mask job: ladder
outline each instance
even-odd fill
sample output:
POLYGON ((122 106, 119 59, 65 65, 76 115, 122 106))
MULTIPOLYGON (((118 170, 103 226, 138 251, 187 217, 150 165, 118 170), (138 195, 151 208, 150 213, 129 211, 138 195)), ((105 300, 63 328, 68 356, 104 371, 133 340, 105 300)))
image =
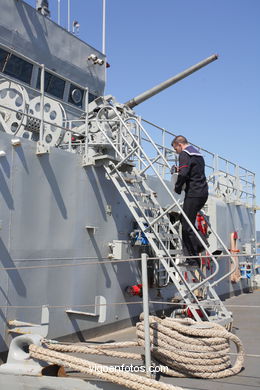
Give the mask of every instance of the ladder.
MULTIPOLYGON (((106 109, 114 111, 113 120, 117 118, 119 123, 121 142, 117 136, 117 142, 113 142, 106 132, 107 124, 103 128, 102 121, 97 119, 99 129, 111 144, 115 152, 114 158, 109 159, 103 164, 107 176, 114 184, 149 243, 155 255, 159 259, 158 278, 158 283, 161 287, 165 286, 170 282, 174 283, 180 296, 180 301, 186 305, 195 320, 200 321, 212 321, 228 326, 232 321, 232 317, 218 296, 213 286, 232 273, 233 269, 212 284, 209 281, 217 274, 219 267, 215 258, 211 255, 216 268, 215 272, 207 278, 200 268, 195 266, 182 266, 178 258, 182 253, 182 247, 180 235, 177 227, 178 221, 174 223, 170 222, 169 214, 176 206, 185 219, 189 221, 178 202, 161 177, 154 163, 162 158, 167 165, 168 163, 156 145, 141 124, 136 118, 129 118, 146 134, 156 151, 156 157, 150 160, 141 145, 140 141, 131 130, 128 119, 124 120, 113 106, 106 106, 106 109), (148 184, 145 171, 152 169, 173 201, 171 205, 165 209, 161 206, 155 193, 148 184), (143 166, 136 168, 133 164, 133 156, 143 166), (199 289, 203 289, 203 296, 199 298, 194 292, 199 289)), ((230 253, 215 231, 212 231, 219 239, 227 253, 230 253)), ((206 249, 205 244, 199 236, 198 238, 206 249)), ((194 233, 198 235, 197 231, 193 227, 194 233)))

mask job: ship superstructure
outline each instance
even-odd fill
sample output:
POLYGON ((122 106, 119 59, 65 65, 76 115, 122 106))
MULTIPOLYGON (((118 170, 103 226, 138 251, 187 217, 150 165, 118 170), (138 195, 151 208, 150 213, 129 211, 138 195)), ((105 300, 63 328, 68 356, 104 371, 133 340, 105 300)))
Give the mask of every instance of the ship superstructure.
POLYGON ((179 218, 182 198, 173 196, 169 167, 178 159, 169 146, 174 134, 137 116, 131 109, 145 97, 122 104, 112 96, 103 96, 104 92, 106 59, 104 55, 80 40, 22 1, 1 0, 0 31, 1 76, 0 95, 1 217, 1 233, 0 308, 2 312, 0 323, 0 349, 6 350, 12 336, 21 333, 40 331, 49 337, 56 338, 74 335, 84 339, 83 332, 101 326, 120 326, 140 314, 140 298, 127 295, 127 288, 141 280, 139 261, 132 261, 144 252, 157 259, 150 262, 149 272, 150 294, 153 310, 164 309, 162 301, 169 302, 178 296, 179 302, 184 302, 196 320, 212 320, 228 325, 233 320, 219 298, 247 288, 255 245, 254 209, 255 203, 254 173, 201 148, 206 161, 211 194, 202 216, 210 231, 209 248, 200 237, 210 257, 205 257, 204 270, 184 269, 181 265, 182 254, 179 218), (229 280, 239 261, 247 273, 234 279, 229 280), (223 251, 223 258, 219 261, 211 254, 216 249, 223 251))

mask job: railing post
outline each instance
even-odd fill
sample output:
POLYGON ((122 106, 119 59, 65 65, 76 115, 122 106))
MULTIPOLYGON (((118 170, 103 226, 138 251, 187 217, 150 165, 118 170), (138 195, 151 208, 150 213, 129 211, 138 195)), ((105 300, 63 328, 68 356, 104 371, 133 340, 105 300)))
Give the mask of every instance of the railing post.
POLYGON ((249 186, 249 181, 248 172, 246 169, 245 174, 245 184, 243 184, 243 190, 245 186, 246 196, 246 203, 247 207, 249 205, 248 201, 249 199, 249 195, 248 197, 250 189, 249 186))
POLYGON ((235 170, 235 174, 236 190, 236 201, 239 202, 240 198, 239 193, 240 195, 239 187, 240 189, 240 182, 239 171, 239 167, 240 166, 236 165, 235 170))
MULTIPOLYGON (((162 153, 166 160, 166 152, 165 145, 166 147, 165 142, 165 136, 166 132, 164 128, 162 130, 162 153)), ((163 166, 162 164, 162 176, 164 180, 165 177, 165 164, 166 163, 162 162, 163 166)))
POLYGON ((87 87, 85 90, 85 106, 84 104, 85 112, 85 150, 84 152, 86 157, 85 157, 87 160, 88 156, 88 116, 89 112, 88 108, 89 106, 88 102, 89 98, 89 92, 87 87))
POLYGON ((41 70, 40 87, 41 98, 40 101, 40 111, 41 115, 40 130, 39 138, 40 142, 43 142, 44 124, 44 94, 45 88, 44 84, 45 80, 45 66, 43 63, 41 66, 41 70))
POLYGON ((40 120, 39 137, 39 141, 37 142, 36 153, 39 156, 50 152, 50 146, 45 138, 44 125, 44 106, 45 78, 45 65, 41 63, 41 67, 40 88, 40 120))
POLYGON ((145 346, 145 358, 146 376, 150 377, 151 375, 150 371, 151 363, 150 337, 149 316, 149 310, 148 289, 147 264, 147 255, 146 253, 142 253, 141 257, 142 277, 142 282, 143 302, 144 324, 145 346))
MULTIPOLYGON (((137 131, 137 139, 140 146, 141 144, 141 131, 139 123, 141 123, 141 119, 142 120, 140 116, 138 118, 138 124, 136 121, 137 131)), ((138 170, 140 171, 142 168, 142 163, 140 159, 141 155, 141 152, 139 148, 138 153, 138 157, 139 155, 138 162, 138 170)))
POLYGON ((218 159, 218 155, 216 154, 214 154, 214 161, 213 159, 214 167, 214 174, 213 172, 214 178, 214 191, 217 195, 217 189, 219 184, 218 182, 219 174, 218 169, 219 171, 218 161, 219 163, 218 159))
POLYGON ((72 123, 70 119, 69 124, 69 135, 70 133, 69 140, 69 152, 71 152, 72 148, 72 123))

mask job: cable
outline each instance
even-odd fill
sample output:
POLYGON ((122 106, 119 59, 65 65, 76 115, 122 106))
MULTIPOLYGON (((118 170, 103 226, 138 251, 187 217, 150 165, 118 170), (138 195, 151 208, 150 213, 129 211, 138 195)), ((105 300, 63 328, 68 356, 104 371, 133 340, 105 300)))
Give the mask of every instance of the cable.
MULTIPOLYGON (((66 264, 56 264, 40 265, 30 266, 8 267, 0 267, 0 271, 4 271, 25 270, 34 269, 55 268, 72 267, 88 265, 95 265, 99 264, 100 265, 113 263, 117 263, 136 262, 141 261, 141 258, 129 258, 131 259, 113 260, 114 259, 95 261, 89 261, 80 263, 66 264)), ((213 257, 222 259, 228 257, 259 257, 260 254, 234 254, 234 256, 230 256, 228 254, 224 255, 216 255, 213 257)), ((213 256, 207 255, 201 255, 199 256, 178 256, 178 259, 187 259, 192 258, 192 259, 196 258, 201 259, 210 258, 213 256)), ((62 261, 63 259, 47 258, 49 259, 28 259, 28 261, 58 260, 62 261)), ((157 257, 149 257, 148 260, 161 260, 157 257)), ((14 259, 13 262, 26 261, 26 259, 14 259)), ((165 260, 171 257, 164 257, 165 260)), ((77 260, 72 258, 71 261, 77 260)), ((69 260, 68 258, 64 260, 69 260)))

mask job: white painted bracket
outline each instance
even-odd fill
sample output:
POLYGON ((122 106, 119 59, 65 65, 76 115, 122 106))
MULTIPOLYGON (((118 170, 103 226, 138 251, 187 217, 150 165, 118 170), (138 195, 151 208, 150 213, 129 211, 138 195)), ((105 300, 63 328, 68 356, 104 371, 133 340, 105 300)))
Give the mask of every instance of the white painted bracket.
POLYGON ((82 167, 88 166, 92 166, 95 165, 95 161, 93 157, 90 157, 84 154, 82 158, 82 167))
POLYGON ((47 305, 42 306, 41 320, 41 324, 37 324, 31 323, 15 320, 10 320, 7 324, 11 327, 15 327, 8 330, 8 333, 25 334, 35 334, 40 335, 43 337, 47 337, 49 326, 49 310, 47 305))
POLYGON ((21 145, 21 140, 18 138, 15 138, 11 139, 11 142, 12 146, 16 147, 21 145))
POLYGON ((50 146, 47 144, 43 142, 39 141, 37 143, 36 151, 36 155, 38 155, 49 154, 50 152, 50 146))
POLYGON ((96 317, 98 318, 98 322, 101 323, 105 322, 106 318, 106 308, 107 310, 106 302, 106 298, 102 296, 96 296, 95 299, 95 306, 94 313, 79 311, 69 309, 65 311, 68 315, 74 315, 83 316, 96 317))
POLYGON ((85 227, 88 232, 88 233, 92 233, 95 234, 97 229, 99 228, 94 226, 88 225, 86 226, 85 227))

